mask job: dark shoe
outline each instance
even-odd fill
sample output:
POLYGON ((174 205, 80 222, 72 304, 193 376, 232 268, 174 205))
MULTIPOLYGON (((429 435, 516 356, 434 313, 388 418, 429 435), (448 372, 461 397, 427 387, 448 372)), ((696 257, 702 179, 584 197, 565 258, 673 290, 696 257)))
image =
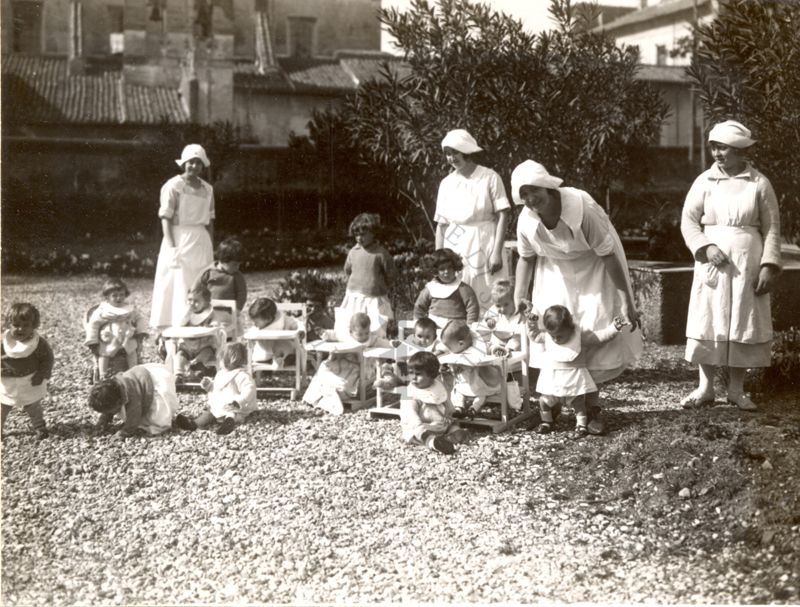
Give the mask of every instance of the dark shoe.
POLYGON ((36 430, 36 438, 37 440, 41 440, 49 438, 49 433, 47 429, 44 428, 36 430))
POLYGON ((180 429, 189 431, 193 431, 197 429, 197 425, 193 420, 182 414, 178 414, 175 418, 173 424, 176 427, 180 429))
POLYGON ((546 422, 542 422, 537 426, 535 430, 537 434, 548 434, 551 432, 552 428, 551 424, 546 422))
POLYGON ((227 435, 231 433, 236 428, 236 423, 234 419, 227 416, 220 424, 216 432, 218 436, 219 435, 227 435))
POLYGON ((573 440, 579 440, 589 435, 589 431, 587 426, 581 425, 577 425, 575 430, 570 433, 569 438, 573 440))
POLYGON ((447 455, 451 455, 455 452, 455 448, 452 442, 446 438, 442 436, 438 436, 433 439, 432 444, 434 450, 440 453, 447 455))
POLYGON ((465 407, 456 407, 453 413, 453 419, 463 419, 467 418, 469 410, 465 407))
POLYGON ((553 425, 557 421, 560 416, 562 412, 562 405, 559 403, 554 406, 551 410, 551 414, 553 419, 553 425))

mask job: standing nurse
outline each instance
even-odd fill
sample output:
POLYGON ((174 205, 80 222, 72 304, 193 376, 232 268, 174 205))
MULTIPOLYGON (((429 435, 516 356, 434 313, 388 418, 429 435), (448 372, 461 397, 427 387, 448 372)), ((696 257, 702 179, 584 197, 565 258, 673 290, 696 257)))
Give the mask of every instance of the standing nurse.
POLYGON ((462 256, 463 266, 462 280, 476 292, 482 315, 492 304, 491 285, 495 280, 508 277, 507 270, 504 266, 502 251, 510 206, 501 178, 495 171, 477 164, 472 156, 482 150, 471 135, 464 129, 449 131, 441 143, 447 161, 453 168, 453 172, 443 179, 439 188, 434 219, 437 223, 435 249, 448 248, 462 256))
POLYGON ((184 172, 170 179, 162 186, 158 216, 161 221, 163 236, 157 263, 152 300, 150 326, 158 329, 179 324, 185 312, 187 292, 197 278, 213 261, 213 247, 214 195, 212 186, 200 177, 203 169, 209 167, 210 163, 203 146, 191 144, 184 148, 180 159, 175 161, 184 172))

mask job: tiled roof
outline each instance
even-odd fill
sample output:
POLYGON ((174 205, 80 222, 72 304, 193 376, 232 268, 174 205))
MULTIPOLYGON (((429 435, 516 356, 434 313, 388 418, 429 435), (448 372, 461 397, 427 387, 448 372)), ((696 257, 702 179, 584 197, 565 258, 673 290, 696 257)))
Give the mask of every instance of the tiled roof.
POLYGON ((237 86, 260 89, 272 92, 316 92, 328 94, 345 94, 353 91, 364 81, 381 78, 380 68, 384 63, 388 63, 391 69, 403 75, 409 70, 399 58, 384 53, 370 52, 347 51, 337 53, 331 58, 304 58, 278 57, 278 67, 262 75, 257 72, 254 63, 250 62, 237 63, 235 67, 235 82, 237 86))
POLYGON ((610 32, 624 27, 655 20, 662 17, 666 17, 672 15, 685 11, 693 10, 695 1, 699 9, 705 10, 705 5, 709 4, 711 0, 670 0, 626 14, 617 19, 610 21, 594 30, 610 32))
POLYGON ((636 73, 635 78, 639 80, 644 80, 652 82, 675 83, 689 83, 689 78, 686 72, 686 66, 669 66, 647 65, 640 65, 636 73))
POLYGON ((4 54, 2 59, 3 115, 5 119, 28 123, 134 124, 187 123, 188 116, 181 103, 177 89, 162 87, 149 87, 124 83, 121 72, 113 69, 90 74, 69 74, 66 59, 12 54, 4 54))

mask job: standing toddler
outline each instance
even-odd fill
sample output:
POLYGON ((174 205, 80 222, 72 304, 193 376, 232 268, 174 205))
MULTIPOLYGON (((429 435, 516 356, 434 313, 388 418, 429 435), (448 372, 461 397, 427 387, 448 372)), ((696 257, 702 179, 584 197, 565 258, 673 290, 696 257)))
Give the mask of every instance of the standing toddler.
POLYGON ((7 415, 15 407, 22 407, 30 418, 37 440, 47 438, 48 434, 41 404, 47 393, 47 382, 51 376, 54 363, 53 351, 45 339, 38 335, 37 330, 40 324, 40 315, 38 309, 29 303, 13 303, 5 318, 5 329, 2 334, 0 384, 0 410, 2 414, 0 429, 4 426, 7 415))

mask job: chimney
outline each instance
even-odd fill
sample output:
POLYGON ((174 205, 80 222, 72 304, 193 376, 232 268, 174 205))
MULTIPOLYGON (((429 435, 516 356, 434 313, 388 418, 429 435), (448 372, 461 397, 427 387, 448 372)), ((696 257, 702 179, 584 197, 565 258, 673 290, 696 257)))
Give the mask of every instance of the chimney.
POLYGON ((69 14, 70 18, 69 23, 69 51, 68 66, 70 74, 82 74, 85 70, 85 63, 83 55, 82 20, 82 4, 80 0, 71 0, 70 5, 69 14))
POLYGON ((272 41, 268 7, 264 1, 260 4, 256 3, 256 21, 255 25, 256 43, 256 66, 258 73, 264 74, 268 71, 277 69, 272 41))

